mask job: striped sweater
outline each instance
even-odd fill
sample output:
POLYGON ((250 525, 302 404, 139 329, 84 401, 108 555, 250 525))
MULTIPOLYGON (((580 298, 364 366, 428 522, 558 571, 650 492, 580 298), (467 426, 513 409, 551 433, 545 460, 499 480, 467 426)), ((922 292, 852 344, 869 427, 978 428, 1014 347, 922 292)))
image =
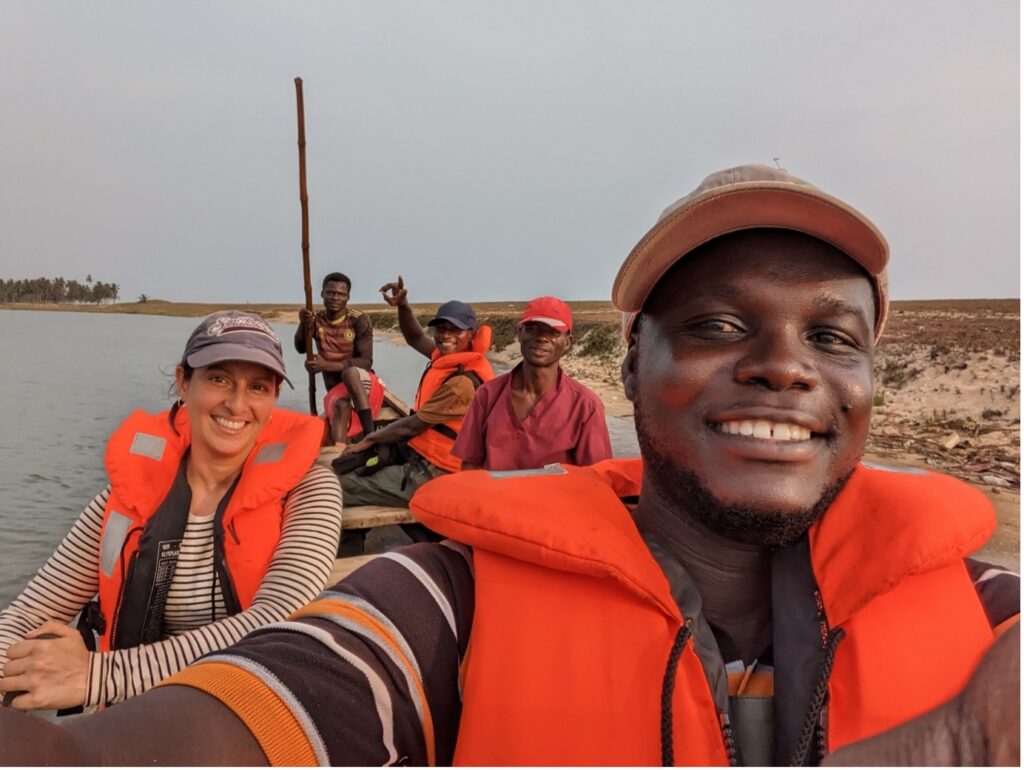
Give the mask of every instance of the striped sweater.
MULTIPOLYGON (((225 648, 255 629, 283 619, 312 599, 326 584, 333 565, 341 528, 341 494, 336 475, 330 469, 315 465, 285 499, 282 534, 266 574, 249 609, 227 618, 223 599, 214 578, 212 516, 190 517, 184 536, 182 552, 171 584, 165 616, 165 639, 156 643, 91 655, 86 707, 114 703, 145 691, 206 653, 225 648)), ((49 619, 68 623, 97 592, 102 520, 110 487, 91 500, 51 557, 16 599, 0 613, 0 668, 6 664, 8 647, 49 619)))

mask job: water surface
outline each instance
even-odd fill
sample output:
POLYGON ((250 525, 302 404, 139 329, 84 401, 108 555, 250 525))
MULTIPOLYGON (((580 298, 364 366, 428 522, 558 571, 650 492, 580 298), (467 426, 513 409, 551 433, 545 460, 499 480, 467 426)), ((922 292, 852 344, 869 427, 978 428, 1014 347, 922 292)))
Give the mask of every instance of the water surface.
MULTIPOLYGON (((84 313, 0 310, 0 406, 4 415, 0 438, 0 607, 8 603, 48 557, 88 501, 106 485, 102 459, 107 436, 135 409, 157 412, 168 408, 173 400, 168 390, 185 341, 199 321, 193 318, 84 313)), ((393 345, 380 336, 375 340, 375 369, 396 394, 410 403, 426 360, 404 345, 393 345)), ((292 349, 293 324, 272 324, 284 343, 287 369, 297 389, 283 388, 278 405, 302 411, 308 410, 308 381, 301 356, 292 349)), ((608 419, 615 453, 622 456, 637 454, 631 420, 608 419)), ((318 378, 318 399, 323 399, 323 384, 318 378)))

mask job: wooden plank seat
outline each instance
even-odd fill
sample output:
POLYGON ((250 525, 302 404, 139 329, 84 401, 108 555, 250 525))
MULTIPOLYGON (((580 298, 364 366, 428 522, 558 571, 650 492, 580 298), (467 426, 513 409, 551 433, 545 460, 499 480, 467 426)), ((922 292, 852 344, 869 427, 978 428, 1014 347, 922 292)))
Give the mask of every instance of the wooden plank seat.
POLYGON ((342 518, 342 534, 337 553, 338 557, 347 557, 363 555, 368 533, 376 528, 415 523, 414 519, 407 508, 382 506, 354 506, 343 509, 342 518))
POLYGON ((391 525, 412 523, 415 521, 408 508, 383 506, 365 505, 344 508, 342 516, 342 530, 352 530, 369 529, 374 527, 391 525))

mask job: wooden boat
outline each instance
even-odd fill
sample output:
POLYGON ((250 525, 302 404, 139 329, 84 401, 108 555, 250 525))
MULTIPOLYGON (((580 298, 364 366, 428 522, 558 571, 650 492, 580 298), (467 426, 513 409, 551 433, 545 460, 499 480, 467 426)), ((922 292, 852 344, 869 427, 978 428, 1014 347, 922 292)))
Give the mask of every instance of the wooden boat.
MULTIPOLYGON (((328 585, 332 585, 346 575, 378 554, 363 554, 362 549, 363 536, 370 530, 378 527, 413 523, 414 519, 406 507, 372 506, 354 506, 343 509, 342 538, 339 544, 338 555, 328 585)), ((407 404, 385 386, 384 403, 375 421, 378 427, 394 421, 410 414, 411 410, 407 404)), ((327 467, 341 454, 342 447, 337 446, 323 447, 316 462, 327 467)))

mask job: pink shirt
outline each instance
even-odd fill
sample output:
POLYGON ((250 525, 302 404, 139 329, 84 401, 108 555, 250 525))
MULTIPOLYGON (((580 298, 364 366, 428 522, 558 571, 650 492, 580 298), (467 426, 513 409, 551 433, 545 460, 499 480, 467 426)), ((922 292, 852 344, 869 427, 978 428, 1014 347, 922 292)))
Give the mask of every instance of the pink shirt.
POLYGON ((559 369, 559 376, 554 387, 537 400, 525 420, 520 421, 514 412, 511 395, 512 376, 517 368, 481 385, 476 394, 460 430, 452 452, 464 461, 489 470, 535 469, 551 463, 589 465, 611 457, 611 447, 602 403, 598 396, 559 369))

